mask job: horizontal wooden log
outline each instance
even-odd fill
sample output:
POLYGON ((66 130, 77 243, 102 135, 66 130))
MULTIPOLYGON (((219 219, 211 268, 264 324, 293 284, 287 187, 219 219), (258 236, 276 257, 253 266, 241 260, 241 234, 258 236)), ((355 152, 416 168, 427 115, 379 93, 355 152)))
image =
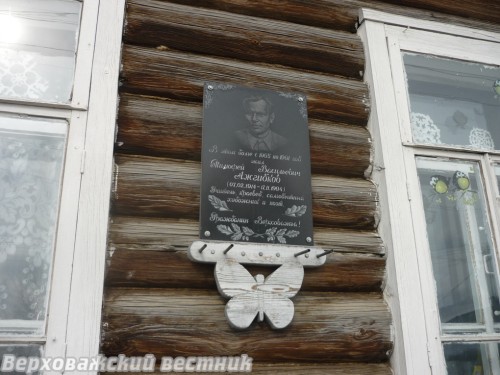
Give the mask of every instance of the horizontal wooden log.
MULTIPOLYGON (((144 250, 157 251, 186 251, 192 242, 199 239, 199 226, 198 221, 192 220, 162 219, 163 218, 114 216, 113 215, 109 229, 109 251, 122 250, 140 251, 144 250)), ((376 231, 365 231, 341 229, 332 229, 321 227, 314 227, 314 239, 315 245, 326 249, 334 249, 336 253, 350 253, 381 255, 385 254, 382 242, 376 231)))
POLYGON ((245 353, 254 358, 254 362, 287 361, 334 362, 375 362, 386 361, 391 347, 391 316, 381 294, 361 293, 348 294, 338 293, 300 293, 294 298, 295 312, 294 320, 288 328, 280 331, 272 331, 266 322, 255 323, 246 331, 234 331, 229 327, 224 314, 225 301, 216 290, 208 291, 189 289, 141 289, 113 288, 108 290, 104 306, 102 352, 107 355, 143 355, 150 353, 156 356, 237 355, 245 353))
MULTIPOLYGON (((281 20, 293 23, 314 26, 334 30, 341 30, 351 32, 355 32, 356 29, 357 13, 359 9, 355 1, 337 0, 282 0, 278 1, 272 0, 204 0, 197 2, 198 6, 251 16, 281 20)), ((166 0, 171 2, 188 5, 193 4, 192 0, 166 0)))
MULTIPOLYGON (((198 264, 187 261, 186 252, 191 243, 198 238, 198 222, 192 221, 137 217, 112 217, 109 234, 109 257, 106 282, 110 286, 163 287, 192 287, 199 288, 214 287, 213 265, 198 264)), ((385 261, 379 256, 383 254, 383 247, 380 239, 375 232, 364 232, 344 230, 331 230, 324 228, 315 228, 316 246, 335 249, 335 254, 327 256, 326 265, 316 269, 307 269, 304 285, 309 290, 357 290, 370 291, 379 290, 384 268, 385 261)), ((253 272, 269 273, 269 269, 253 268, 253 272)))
POLYGON ((314 118, 366 126, 368 115, 368 93, 366 85, 361 81, 302 71, 265 64, 243 62, 186 53, 125 45, 123 50, 122 91, 188 101, 202 101, 204 83, 211 81, 258 87, 283 92, 298 92, 307 96, 309 118, 314 118))
POLYGON ((153 0, 132 0, 128 2, 127 20, 125 31, 125 41, 132 44, 156 47, 162 45, 172 49, 233 58, 247 61, 276 64, 298 68, 329 73, 359 79, 364 68, 364 58, 361 40, 356 34, 260 18, 153 0))
MULTIPOLYGON (((122 250, 118 248, 108 260, 108 265, 106 277, 106 285, 112 287, 146 287, 215 289, 214 270, 215 264, 206 264, 196 263, 189 260, 185 251, 172 252, 158 251, 134 251, 122 250)), ((360 291, 369 292, 380 291, 385 267, 385 260, 378 256, 371 256, 356 254, 347 255, 336 253, 328 256, 326 264, 318 268, 306 268, 302 290, 313 291, 352 292, 360 291)), ((259 274, 268 275, 276 268, 248 266, 248 270, 254 275, 259 274)))
POLYGON ((445 1, 439 0, 379 0, 383 2, 401 5, 413 8, 417 8, 435 12, 439 12, 471 19, 479 20, 500 24, 500 3, 496 0, 474 0, 476 1, 462 0, 445 1))
MULTIPOLYGON (((496 9, 497 14, 488 12, 492 8, 498 7, 497 0, 483 0, 487 5, 482 6, 473 1, 465 0, 456 1, 420 0, 409 1, 389 0, 395 5, 379 0, 310 0, 306 1, 300 0, 282 0, 278 2, 273 0, 202 0, 195 5, 229 12, 259 17, 275 19, 301 24, 336 30, 355 32, 357 19, 360 8, 368 8, 383 11, 394 14, 470 27, 492 31, 500 32, 498 9, 496 9)), ((193 4, 192 0, 163 0, 188 5, 193 4)))
MULTIPOLYGON (((160 158, 122 155, 115 155, 116 177, 114 192, 113 209, 115 214, 137 216, 174 217, 182 219, 196 219, 199 215, 199 196, 201 173, 201 167, 200 163, 160 158)), ((375 224, 376 202, 376 193, 374 185, 370 182, 362 179, 350 179, 320 175, 314 175, 312 179, 313 211, 313 219, 316 225, 320 225, 336 227, 347 227, 351 229, 372 229, 375 224)))
MULTIPOLYGON (((187 249, 193 241, 199 238, 198 221, 170 220, 142 217, 113 217, 109 229, 109 256, 106 282, 109 286, 150 287, 180 287, 209 288, 214 286, 213 265, 192 263, 185 258, 187 249)), ((340 291, 353 290, 372 291, 379 290, 383 275, 385 262, 381 256, 384 252, 381 240, 375 232, 365 232, 345 230, 331 230, 324 228, 316 228, 314 233, 316 245, 326 249, 335 248, 335 254, 327 256, 326 265, 319 268, 307 270, 304 287, 310 290, 325 290, 340 291)), ((252 272, 269 273, 267 268, 252 268, 252 272)))
MULTIPOLYGON (((121 96, 118 122, 117 151, 125 153, 170 157, 191 160, 200 160, 201 146, 202 107, 200 103, 184 103, 158 100, 127 94, 121 96)), ((311 166, 313 173, 321 173, 352 177, 362 177, 370 165, 370 136, 366 128, 338 123, 329 123, 317 120, 311 120, 309 124, 311 151, 311 166)))
POLYGON ((284 363, 275 363, 271 364, 267 363, 255 363, 252 367, 252 374, 294 375, 302 375, 304 374, 311 375, 391 375, 392 373, 389 363, 336 363, 322 364, 300 363, 293 363, 288 362, 284 363))
MULTIPOLYGON (((320 363, 316 364, 310 363, 293 363, 289 362, 279 363, 258 363, 252 363, 252 374, 295 375, 381 375, 392 375, 392 371, 389 363, 320 363)), ((155 375, 166 374, 158 370, 161 359, 157 358, 155 363, 159 366, 155 372, 134 372, 135 375, 155 375)), ((116 375, 121 375, 130 374, 130 372, 126 373, 117 372, 116 375)))

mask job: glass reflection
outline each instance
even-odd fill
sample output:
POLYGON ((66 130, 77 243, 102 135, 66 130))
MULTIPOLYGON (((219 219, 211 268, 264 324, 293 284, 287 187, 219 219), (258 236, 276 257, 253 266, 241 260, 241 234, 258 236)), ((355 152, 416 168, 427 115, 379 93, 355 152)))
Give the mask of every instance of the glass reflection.
POLYGON ((0 14, 0 43, 14 43, 18 42, 21 37, 23 30, 20 20, 16 18, 10 14, 0 14))
POLYGON ((462 343, 448 343, 444 345, 444 351, 448 375, 498 375, 498 369, 494 361, 492 361, 492 357, 498 357, 498 349, 496 344, 462 343))
POLYGON ((0 115, 0 333, 42 334, 46 312, 48 290, 58 208, 60 186, 67 128, 67 122, 60 120, 47 120, 36 118, 20 118, 0 115))
POLYGON ((406 73, 411 112, 410 116, 414 142, 422 144, 436 144, 451 145, 483 150, 500 149, 500 127, 497 122, 500 117, 500 67, 409 53, 403 53, 403 59, 406 73))
MULTIPOLYGON (((13 355, 17 357, 35 357, 40 358, 42 355, 42 346, 34 344, 27 344, 25 345, 0 345, 0 369, 2 366, 2 359, 4 355, 13 355)), ((2 375, 18 375, 21 373, 13 371, 11 372, 5 370, 2 375)), ((31 375, 36 375, 40 373, 37 371, 31 373, 31 375)))
POLYGON ((500 164, 495 164, 494 167, 497 183, 497 189, 498 187, 497 195, 500 196, 500 164))
POLYGON ((474 162, 463 162, 431 159, 419 157, 417 163, 427 225, 427 232, 437 290, 438 302, 443 333, 494 332, 494 323, 500 322, 500 309, 498 287, 498 275, 488 219, 481 175, 478 164, 474 162))
POLYGON ((73 85, 75 58, 81 8, 81 2, 74 0, 0 0, 0 97, 68 103, 70 99, 73 85))

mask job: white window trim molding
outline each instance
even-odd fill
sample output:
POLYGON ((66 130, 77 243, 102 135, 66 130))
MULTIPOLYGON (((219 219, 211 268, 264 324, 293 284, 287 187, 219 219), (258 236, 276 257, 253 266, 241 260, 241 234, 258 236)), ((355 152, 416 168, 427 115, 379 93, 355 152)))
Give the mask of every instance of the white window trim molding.
POLYGON ((69 302, 66 349, 66 357, 96 357, 99 352, 104 275, 107 234, 112 181, 113 151, 118 100, 118 79, 120 67, 122 32, 125 8, 125 0, 100 0, 94 56, 93 58, 90 96, 87 115, 87 128, 85 138, 84 172, 82 176, 75 241, 75 250, 73 264, 73 274, 69 302))
MULTIPOLYGON (((402 89, 393 83, 393 79, 402 83, 401 78, 393 76, 403 72, 393 72, 391 68, 395 63, 391 59, 399 58, 399 48, 431 54, 450 41, 450 35, 455 39, 454 46, 457 58, 498 64, 500 57, 496 53, 492 60, 488 61, 492 46, 500 52, 500 34, 430 21, 420 20, 361 8, 359 33, 364 44, 366 61, 365 80, 370 87, 371 109, 369 129, 373 138, 374 147, 372 179, 378 188, 381 214, 379 232, 388 249, 387 272, 384 293, 393 315, 394 351, 391 358, 391 363, 395 373, 401 375, 447 374, 439 331, 439 313, 435 300, 425 292, 435 290, 432 274, 432 266, 429 253, 416 250, 427 247, 425 228, 418 228, 412 208, 420 201, 414 156, 415 150, 406 148, 404 144, 412 142, 406 122, 410 123, 408 114, 397 113, 406 97, 396 90, 402 89), (414 43, 413 34, 426 34, 432 37, 430 43, 414 43), (485 44, 484 53, 480 50, 485 44)), ((494 225, 498 219, 492 218, 494 225)), ((486 188, 493 191, 491 186, 486 188)))
MULTIPOLYGON (((15 344, 36 344, 45 345, 43 357, 97 358, 99 353, 106 245, 112 181, 113 155, 118 98, 118 79, 120 67, 122 33, 125 9, 125 0, 84 0, 75 72, 74 88, 71 103, 67 104, 4 99, 0 103, 0 112, 68 120, 69 125, 55 246, 49 296, 46 335, 0 336, 0 343, 15 344)), ((96 370, 84 374, 97 374, 96 370)))
POLYGON ((71 107, 75 109, 88 109, 89 95, 90 94, 89 85, 92 73, 92 62, 95 49, 97 20, 99 16, 99 4, 100 0, 83 0, 83 4, 77 54, 75 64, 75 72, 74 83, 71 100, 71 107))
MULTIPOLYGON (((9 345, 36 344, 44 345, 43 357, 97 358, 99 353, 106 246, 112 179, 113 151, 118 100, 118 79, 120 67, 122 33, 125 9, 125 0, 83 0, 73 91, 71 103, 48 103, 22 99, 1 99, 0 112, 68 120, 69 125, 59 210, 56 241, 53 260, 45 335, 1 335, 0 343, 9 345)), ((89 371, 85 374, 96 374, 98 371, 89 371)))
POLYGON ((385 92, 385 96, 375 94, 384 90, 386 86, 384 79, 391 78, 390 62, 386 49, 377 47, 386 40, 384 24, 377 22, 362 22, 359 33, 364 42, 366 60, 365 81, 373 82, 370 88, 371 102, 371 112, 369 120, 369 129, 373 138, 374 147, 372 179, 378 188, 381 216, 378 229, 388 250, 387 267, 387 283, 385 287, 385 294, 393 315, 394 327, 394 351, 391 357, 394 371, 398 374, 416 374, 423 375, 429 373, 427 347, 427 339, 420 334, 425 331, 423 304, 419 296, 412 296, 404 291, 404 285, 408 285, 415 280, 420 281, 420 276, 412 265, 417 263, 409 204, 406 194, 406 184, 387 184, 386 181, 396 181, 406 174, 399 134, 393 134, 389 127, 377 125, 387 123, 398 123, 397 112, 387 111, 386 108, 396 108, 396 100, 393 90, 385 92), (391 168, 386 168, 384 160, 396 161, 391 168), (413 311, 410 316, 404 312, 413 311), (382 148, 382 138, 385 144, 382 148))
POLYGON ((429 21, 421 19, 416 19, 411 17, 396 15, 380 11, 363 8, 359 12, 359 22, 360 24, 366 21, 372 21, 389 25, 401 26, 410 29, 417 29, 430 31, 438 33, 461 36, 473 39, 483 40, 496 42, 500 42, 500 35, 492 32, 460 26, 433 21, 429 21))

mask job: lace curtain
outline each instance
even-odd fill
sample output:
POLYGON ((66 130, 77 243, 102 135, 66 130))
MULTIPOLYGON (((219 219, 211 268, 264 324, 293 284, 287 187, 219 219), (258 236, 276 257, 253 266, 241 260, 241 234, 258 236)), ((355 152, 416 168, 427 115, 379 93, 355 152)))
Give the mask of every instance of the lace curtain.
POLYGON ((0 320, 38 320, 43 321, 45 317, 47 293, 47 283, 49 278, 54 244, 55 231, 65 139, 64 135, 59 135, 30 132, 13 132, 0 130, 0 320))

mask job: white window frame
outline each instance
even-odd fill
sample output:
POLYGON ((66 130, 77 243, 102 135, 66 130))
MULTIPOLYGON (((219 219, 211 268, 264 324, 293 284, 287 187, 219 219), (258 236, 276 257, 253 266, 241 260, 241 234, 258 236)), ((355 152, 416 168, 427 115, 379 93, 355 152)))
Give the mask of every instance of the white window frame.
MULTIPOLYGON (((415 161, 415 155, 439 155, 450 158, 462 151, 461 157, 481 161, 485 167, 493 160, 500 161, 499 152, 473 154, 453 147, 418 147, 412 144, 405 80, 401 58, 401 50, 473 61, 486 64, 500 65, 500 34, 457 26, 393 15, 363 8, 360 12, 360 26, 358 32, 364 43, 366 60, 365 81, 369 85, 371 98, 371 113, 369 121, 369 129, 373 138, 374 148, 372 179, 378 187, 381 216, 378 230, 388 249, 387 274, 384 293, 393 315, 394 327, 394 350, 390 361, 396 374, 404 375, 447 374, 442 345, 436 293, 423 213, 421 196, 415 161)), ((485 187, 490 209, 496 200, 496 216, 490 212, 493 236, 496 241, 497 255, 500 236, 498 225, 500 218, 500 199, 492 173, 493 168, 485 168, 485 187)), ((499 335, 485 339, 500 339, 499 335)))
POLYGON ((0 99, 0 112, 63 119, 69 122, 55 249, 54 253, 45 336, 0 336, 0 344, 44 344, 44 357, 96 357, 99 352, 106 245, 112 177, 112 164, 118 97, 118 78, 120 65, 121 41, 125 7, 125 0, 83 0, 72 97, 70 103, 47 103, 21 99, 0 99))

